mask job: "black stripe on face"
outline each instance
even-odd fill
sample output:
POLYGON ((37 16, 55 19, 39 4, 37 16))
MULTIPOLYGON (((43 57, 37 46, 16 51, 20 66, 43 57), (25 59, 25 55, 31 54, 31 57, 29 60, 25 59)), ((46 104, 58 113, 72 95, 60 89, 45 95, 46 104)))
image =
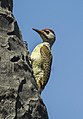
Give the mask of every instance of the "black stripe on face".
POLYGON ((55 35, 54 31, 48 28, 41 30, 45 32, 48 34, 49 34, 49 31, 53 33, 55 35))
POLYGON ((47 34, 49 34, 49 30, 45 30, 43 31, 47 34))
POLYGON ((56 36, 54 31, 50 29, 46 29, 48 30, 54 34, 54 42, 56 40, 56 36))
POLYGON ((47 38, 47 42, 49 38, 45 35, 47 34, 42 34, 45 38, 46 40, 47 38))
POLYGON ((50 29, 48 30, 50 31, 55 35, 54 31, 50 29))

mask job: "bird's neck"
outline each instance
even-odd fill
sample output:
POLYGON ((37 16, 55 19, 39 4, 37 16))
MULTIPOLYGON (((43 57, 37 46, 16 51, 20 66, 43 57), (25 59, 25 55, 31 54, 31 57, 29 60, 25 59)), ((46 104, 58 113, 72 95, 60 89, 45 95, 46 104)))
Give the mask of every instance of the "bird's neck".
POLYGON ((42 43, 51 49, 51 47, 50 43, 45 41, 45 42, 42 43))

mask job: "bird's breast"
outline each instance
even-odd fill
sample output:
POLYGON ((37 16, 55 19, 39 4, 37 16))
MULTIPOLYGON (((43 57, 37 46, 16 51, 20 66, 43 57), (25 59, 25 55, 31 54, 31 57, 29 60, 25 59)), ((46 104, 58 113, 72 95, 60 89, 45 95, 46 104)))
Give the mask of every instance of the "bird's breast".
POLYGON ((41 60, 40 47, 36 47, 33 51, 31 55, 31 59, 34 60, 41 60))
POLYGON ((35 60, 33 59, 40 60, 41 60, 41 55, 40 50, 42 46, 43 48, 43 45, 47 46, 50 51, 50 47, 49 43, 45 42, 43 43, 42 43, 36 46, 32 52, 31 57, 31 59, 35 60))
POLYGON ((42 71, 42 64, 43 62, 42 61, 42 57, 40 49, 41 51, 41 47, 43 47, 43 45, 47 46, 49 50, 49 48, 50 48, 48 43, 40 43, 42 44, 37 45, 32 52, 31 56, 32 66, 35 74, 39 73, 38 72, 42 71))

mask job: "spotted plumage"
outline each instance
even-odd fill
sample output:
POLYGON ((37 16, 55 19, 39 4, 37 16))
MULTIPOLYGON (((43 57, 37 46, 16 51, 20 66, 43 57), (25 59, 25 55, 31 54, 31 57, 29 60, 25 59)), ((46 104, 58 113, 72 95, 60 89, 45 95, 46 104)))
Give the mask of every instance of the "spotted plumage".
POLYGON ((45 29, 41 30, 33 29, 34 30, 38 33, 39 33, 39 34, 43 40, 43 43, 41 43, 35 47, 31 55, 32 66, 33 72, 35 79, 37 85, 40 92, 40 94, 45 87, 49 79, 51 70, 52 58, 51 48, 53 44, 56 39, 54 31, 53 31, 50 29, 45 29))

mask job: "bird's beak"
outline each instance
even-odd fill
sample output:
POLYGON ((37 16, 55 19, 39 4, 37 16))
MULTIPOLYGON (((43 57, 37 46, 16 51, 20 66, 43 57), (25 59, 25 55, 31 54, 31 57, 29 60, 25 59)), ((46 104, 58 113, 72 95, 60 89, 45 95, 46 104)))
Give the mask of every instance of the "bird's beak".
POLYGON ((37 32, 37 33, 41 35, 43 32, 44 31, 32 28, 33 30, 37 32))

